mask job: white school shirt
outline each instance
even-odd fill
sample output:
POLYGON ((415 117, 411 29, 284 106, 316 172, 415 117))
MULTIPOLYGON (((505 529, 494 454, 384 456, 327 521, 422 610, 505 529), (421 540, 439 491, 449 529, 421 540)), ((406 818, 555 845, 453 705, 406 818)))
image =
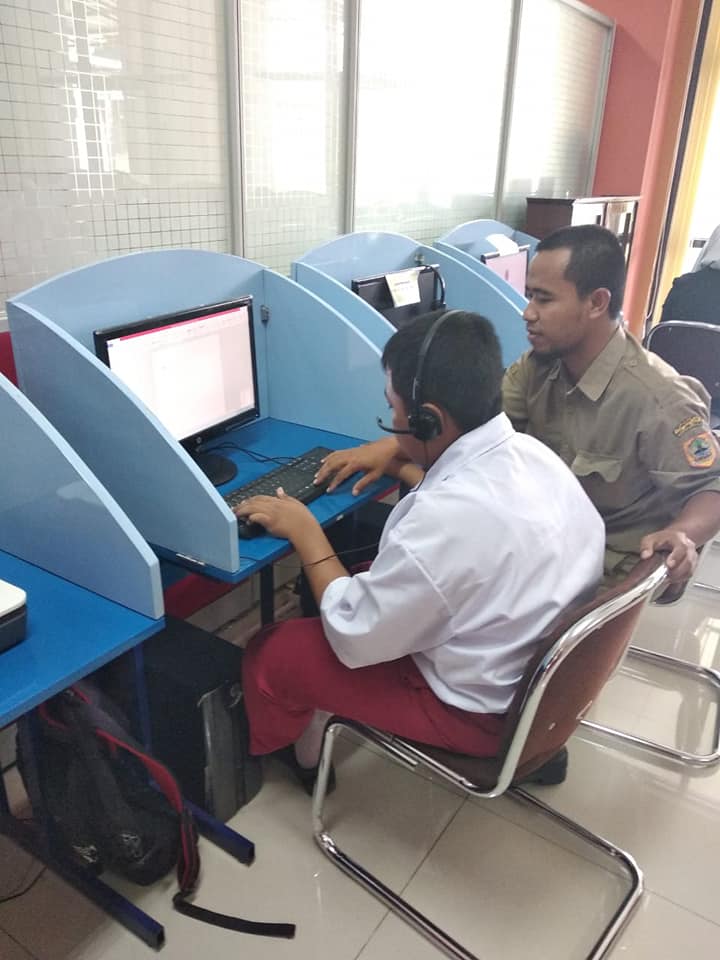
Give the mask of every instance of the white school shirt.
POLYGON ((594 591, 602 574, 605 534, 603 522, 571 471, 552 451, 532 437, 515 432, 504 413, 456 440, 426 473, 425 479, 396 505, 385 524, 375 561, 367 572, 334 580, 324 590, 320 610, 326 637, 340 661, 351 668, 394 660, 410 653, 429 686, 442 701, 471 712, 500 713, 506 711, 539 635, 558 613, 579 596, 594 591))

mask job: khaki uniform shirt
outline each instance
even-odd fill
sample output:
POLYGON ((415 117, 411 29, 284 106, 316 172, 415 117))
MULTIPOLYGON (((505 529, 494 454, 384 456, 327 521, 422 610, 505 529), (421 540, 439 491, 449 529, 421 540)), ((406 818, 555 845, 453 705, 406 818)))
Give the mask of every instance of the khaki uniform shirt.
POLYGON ((708 425, 709 395, 698 381, 680 375, 657 356, 643 349, 636 339, 620 327, 576 385, 568 377, 561 360, 542 358, 529 351, 507 370, 503 384, 503 407, 516 429, 536 437, 557 453, 573 471, 603 518, 606 528, 606 577, 625 572, 637 558, 641 537, 663 528, 678 516, 689 497, 707 489, 720 492, 720 461, 717 443, 708 425))

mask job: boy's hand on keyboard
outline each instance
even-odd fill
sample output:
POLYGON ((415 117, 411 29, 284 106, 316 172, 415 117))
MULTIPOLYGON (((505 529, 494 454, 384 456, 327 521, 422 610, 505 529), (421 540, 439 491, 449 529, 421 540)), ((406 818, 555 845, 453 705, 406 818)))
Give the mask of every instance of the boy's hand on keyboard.
POLYGON ((256 496, 242 502, 233 510, 237 516, 262 525, 271 535, 289 540, 294 543, 301 539, 310 529, 319 528, 320 525, 308 508, 298 500, 285 494, 279 487, 276 496, 256 496))

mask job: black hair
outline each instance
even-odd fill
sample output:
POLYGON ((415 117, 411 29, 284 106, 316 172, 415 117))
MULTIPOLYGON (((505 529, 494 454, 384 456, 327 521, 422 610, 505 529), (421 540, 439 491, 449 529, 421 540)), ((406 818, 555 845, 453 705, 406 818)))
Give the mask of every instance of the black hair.
POLYGON ((608 311, 611 318, 616 318, 621 308, 624 291, 626 267, 623 250, 616 236, 608 229, 595 225, 580 225, 561 228, 548 235, 537 245, 536 253, 560 249, 570 249, 570 257, 564 275, 565 279, 574 284, 580 297, 585 297, 598 288, 609 289, 610 299, 608 311))
MULTIPOLYGON (((425 357, 421 379, 419 401, 435 403, 449 414, 463 433, 487 422, 500 412, 503 369, 499 340, 490 321, 474 312, 455 311, 437 328, 425 357)), ((394 391, 403 400, 407 413, 412 413, 413 382, 416 375, 420 350, 426 335, 437 318, 449 311, 438 310, 422 315, 394 333, 385 346, 382 357, 383 368, 390 371, 394 391)))

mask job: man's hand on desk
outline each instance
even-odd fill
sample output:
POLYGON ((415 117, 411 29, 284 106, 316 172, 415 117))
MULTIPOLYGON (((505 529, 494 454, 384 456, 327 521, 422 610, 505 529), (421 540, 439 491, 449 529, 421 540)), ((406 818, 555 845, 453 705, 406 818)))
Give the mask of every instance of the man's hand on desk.
POLYGON ((288 539, 295 545, 317 529, 321 529, 319 523, 307 507, 298 500, 285 494, 282 488, 278 488, 277 496, 256 496, 242 502, 233 510, 237 516, 262 525, 268 533, 274 536, 288 539))
POLYGON ((412 464, 401 454, 396 440, 390 436, 358 447, 336 451, 326 457, 315 479, 315 483, 323 483, 329 479, 327 490, 331 492, 351 475, 359 472, 364 475, 353 484, 352 493, 355 497, 368 485, 378 479, 384 474, 396 477, 412 486, 422 478, 422 470, 412 464))

